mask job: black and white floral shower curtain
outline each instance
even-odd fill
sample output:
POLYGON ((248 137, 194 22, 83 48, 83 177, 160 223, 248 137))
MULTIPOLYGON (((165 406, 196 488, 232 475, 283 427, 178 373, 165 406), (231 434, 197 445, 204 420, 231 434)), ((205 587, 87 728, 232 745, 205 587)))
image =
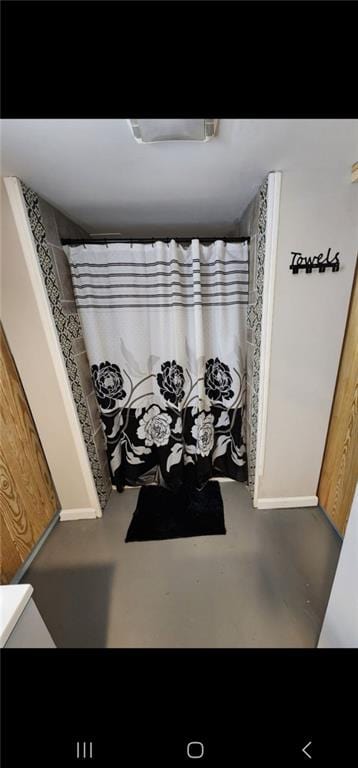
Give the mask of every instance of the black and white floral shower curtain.
POLYGON ((74 288, 104 430, 113 482, 118 486, 145 484, 155 481, 171 489, 177 489, 185 480, 200 488, 214 475, 221 474, 240 481, 247 478, 243 409, 245 401, 246 335, 246 308, 248 296, 248 248, 246 243, 225 243, 219 240, 206 247, 194 239, 187 249, 173 240, 169 243, 86 245, 67 248, 74 288))

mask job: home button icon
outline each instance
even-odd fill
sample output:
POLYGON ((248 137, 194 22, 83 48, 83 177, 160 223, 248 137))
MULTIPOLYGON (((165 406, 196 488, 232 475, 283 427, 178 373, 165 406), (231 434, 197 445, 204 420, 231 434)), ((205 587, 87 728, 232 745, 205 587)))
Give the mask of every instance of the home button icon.
POLYGON ((187 744, 187 756, 190 758, 195 759, 199 759, 203 757, 204 753, 204 746, 202 742, 196 741, 192 741, 187 744))

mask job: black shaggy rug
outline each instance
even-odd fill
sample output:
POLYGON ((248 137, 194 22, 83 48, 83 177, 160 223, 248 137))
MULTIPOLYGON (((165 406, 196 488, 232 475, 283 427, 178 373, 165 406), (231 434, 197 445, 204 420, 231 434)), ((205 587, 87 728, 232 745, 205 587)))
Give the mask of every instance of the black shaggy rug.
POLYGON ((126 542, 170 539, 188 537, 226 534, 222 497, 219 482, 211 481, 201 490, 182 488, 178 491, 174 492, 159 486, 144 486, 140 489, 136 508, 126 536, 126 542))

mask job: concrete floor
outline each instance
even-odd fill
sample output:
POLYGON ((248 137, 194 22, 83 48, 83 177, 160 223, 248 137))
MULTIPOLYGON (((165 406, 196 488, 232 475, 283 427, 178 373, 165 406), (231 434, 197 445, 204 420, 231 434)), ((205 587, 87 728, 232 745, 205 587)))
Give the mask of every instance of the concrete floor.
POLYGON ((246 486, 238 483, 222 483, 227 535, 150 542, 123 543, 135 507, 138 491, 130 488, 122 494, 113 492, 102 519, 58 523, 21 581, 33 584, 35 601, 58 647, 316 647, 340 550, 340 539, 319 508, 254 510, 246 486))

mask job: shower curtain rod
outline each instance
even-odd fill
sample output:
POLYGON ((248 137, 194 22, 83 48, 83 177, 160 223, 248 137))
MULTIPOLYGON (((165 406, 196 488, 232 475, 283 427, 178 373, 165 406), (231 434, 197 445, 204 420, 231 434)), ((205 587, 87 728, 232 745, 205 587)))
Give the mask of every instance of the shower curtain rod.
POLYGON ((250 238, 248 237, 218 237, 214 238, 210 237, 189 237, 185 238, 179 237, 165 238, 161 237, 155 238, 132 238, 128 239, 122 238, 113 238, 80 238, 76 239, 66 238, 61 239, 62 245, 75 246, 95 244, 102 244, 106 245, 120 243, 127 243, 131 244, 136 243, 147 243, 164 242, 168 243, 174 240, 178 243, 189 243, 194 239, 198 239, 202 242, 208 243, 212 243, 218 240, 228 243, 234 242, 249 242, 250 238))

